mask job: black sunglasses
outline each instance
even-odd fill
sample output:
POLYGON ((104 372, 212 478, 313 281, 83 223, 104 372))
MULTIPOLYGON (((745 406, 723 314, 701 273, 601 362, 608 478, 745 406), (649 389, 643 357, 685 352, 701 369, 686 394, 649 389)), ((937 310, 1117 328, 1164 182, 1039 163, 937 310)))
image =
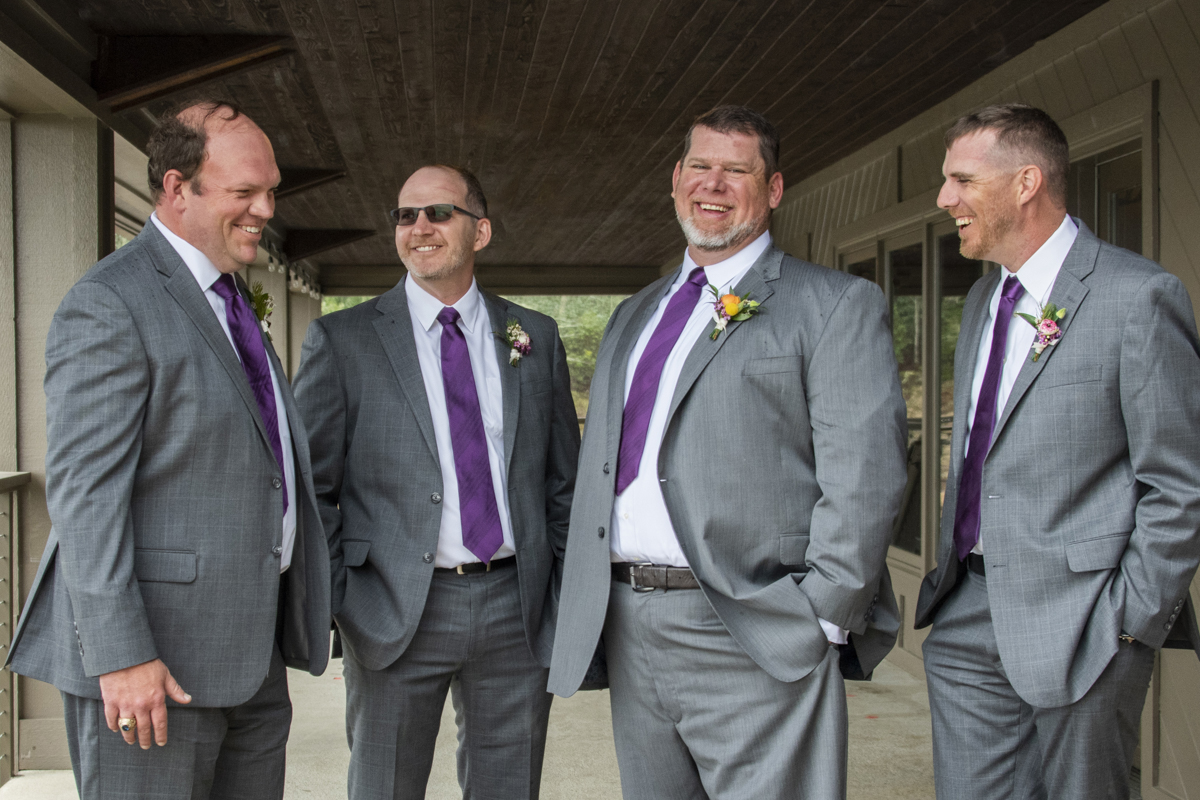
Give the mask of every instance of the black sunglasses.
POLYGON ((394 209, 388 212, 393 224, 399 226, 410 226, 416 223, 420 212, 424 211, 429 222, 434 223, 441 223, 451 220, 454 210, 478 220, 483 218, 455 205, 447 203, 443 203, 420 207, 403 207, 394 209))

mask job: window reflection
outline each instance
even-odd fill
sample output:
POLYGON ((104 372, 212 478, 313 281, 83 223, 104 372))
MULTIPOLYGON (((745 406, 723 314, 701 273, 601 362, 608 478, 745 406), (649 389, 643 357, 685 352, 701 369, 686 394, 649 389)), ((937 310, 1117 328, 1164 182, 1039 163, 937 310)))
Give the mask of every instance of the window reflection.
POLYGON ((920 502, 920 440, 922 420, 924 416, 923 384, 923 344, 925 332, 922 309, 922 286, 923 246, 919 243, 888 251, 891 282, 891 311, 894 345, 901 386, 907 410, 909 458, 909 487, 901 516, 895 528, 893 546, 919 556, 921 549, 920 502))

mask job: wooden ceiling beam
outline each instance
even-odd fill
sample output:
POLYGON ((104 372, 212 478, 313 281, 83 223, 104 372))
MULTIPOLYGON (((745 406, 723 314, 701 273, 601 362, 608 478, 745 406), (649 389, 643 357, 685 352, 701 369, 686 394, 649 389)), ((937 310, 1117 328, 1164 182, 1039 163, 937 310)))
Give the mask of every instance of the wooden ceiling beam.
POLYGON ((329 182, 346 177, 347 172, 343 169, 327 169, 280 167, 281 181, 275 192, 275 199, 279 199, 315 188, 329 182))
POLYGON ((294 53, 293 41, 287 37, 252 35, 203 35, 155 36, 103 34, 98 36, 97 58, 93 64, 92 84, 99 100, 115 111, 137 107, 208 81, 242 71, 294 53))
POLYGON ((320 253, 375 235, 377 230, 355 229, 309 228, 311 229, 289 229, 286 234, 283 249, 289 260, 294 261, 311 257, 320 253))

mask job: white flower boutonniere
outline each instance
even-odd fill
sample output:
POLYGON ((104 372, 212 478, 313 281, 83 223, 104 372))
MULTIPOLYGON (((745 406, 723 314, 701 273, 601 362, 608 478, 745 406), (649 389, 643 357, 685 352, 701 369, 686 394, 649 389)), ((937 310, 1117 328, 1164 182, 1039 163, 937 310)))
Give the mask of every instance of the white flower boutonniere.
POLYGON ((264 288, 262 282, 255 282, 251 287, 251 303, 255 314, 265 335, 268 339, 273 341, 270 332, 270 320, 274 307, 274 302, 270 295, 264 288))
POLYGON ((532 350, 531 340, 528 334, 524 332, 518 319, 511 319, 507 322, 505 332, 494 334, 510 347, 509 362, 511 366, 516 367, 523 356, 528 355, 532 350))
POLYGON ((1041 311, 1040 317, 1036 318, 1029 314, 1021 313, 1016 314, 1034 327, 1035 331, 1035 338, 1032 348, 1032 362, 1036 363, 1046 349, 1055 345, 1062 338, 1062 332, 1057 323, 1065 317, 1067 313, 1066 308, 1059 308, 1052 303, 1048 303, 1041 311))
POLYGON ((717 287, 710 284, 708 289, 714 298, 713 309, 713 317, 715 326, 709 337, 715 341, 731 321, 743 321, 760 312, 760 303, 749 299, 749 294, 740 296, 730 293, 721 296, 717 287))

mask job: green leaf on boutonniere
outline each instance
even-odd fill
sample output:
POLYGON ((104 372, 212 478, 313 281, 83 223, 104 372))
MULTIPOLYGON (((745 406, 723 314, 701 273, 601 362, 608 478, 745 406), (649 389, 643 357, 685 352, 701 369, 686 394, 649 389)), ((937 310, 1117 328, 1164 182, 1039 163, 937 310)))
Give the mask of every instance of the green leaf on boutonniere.
POLYGON ((1015 315, 1020 317, 1036 328, 1037 326, 1037 321, 1032 315, 1025 313, 1019 312, 1015 315))

